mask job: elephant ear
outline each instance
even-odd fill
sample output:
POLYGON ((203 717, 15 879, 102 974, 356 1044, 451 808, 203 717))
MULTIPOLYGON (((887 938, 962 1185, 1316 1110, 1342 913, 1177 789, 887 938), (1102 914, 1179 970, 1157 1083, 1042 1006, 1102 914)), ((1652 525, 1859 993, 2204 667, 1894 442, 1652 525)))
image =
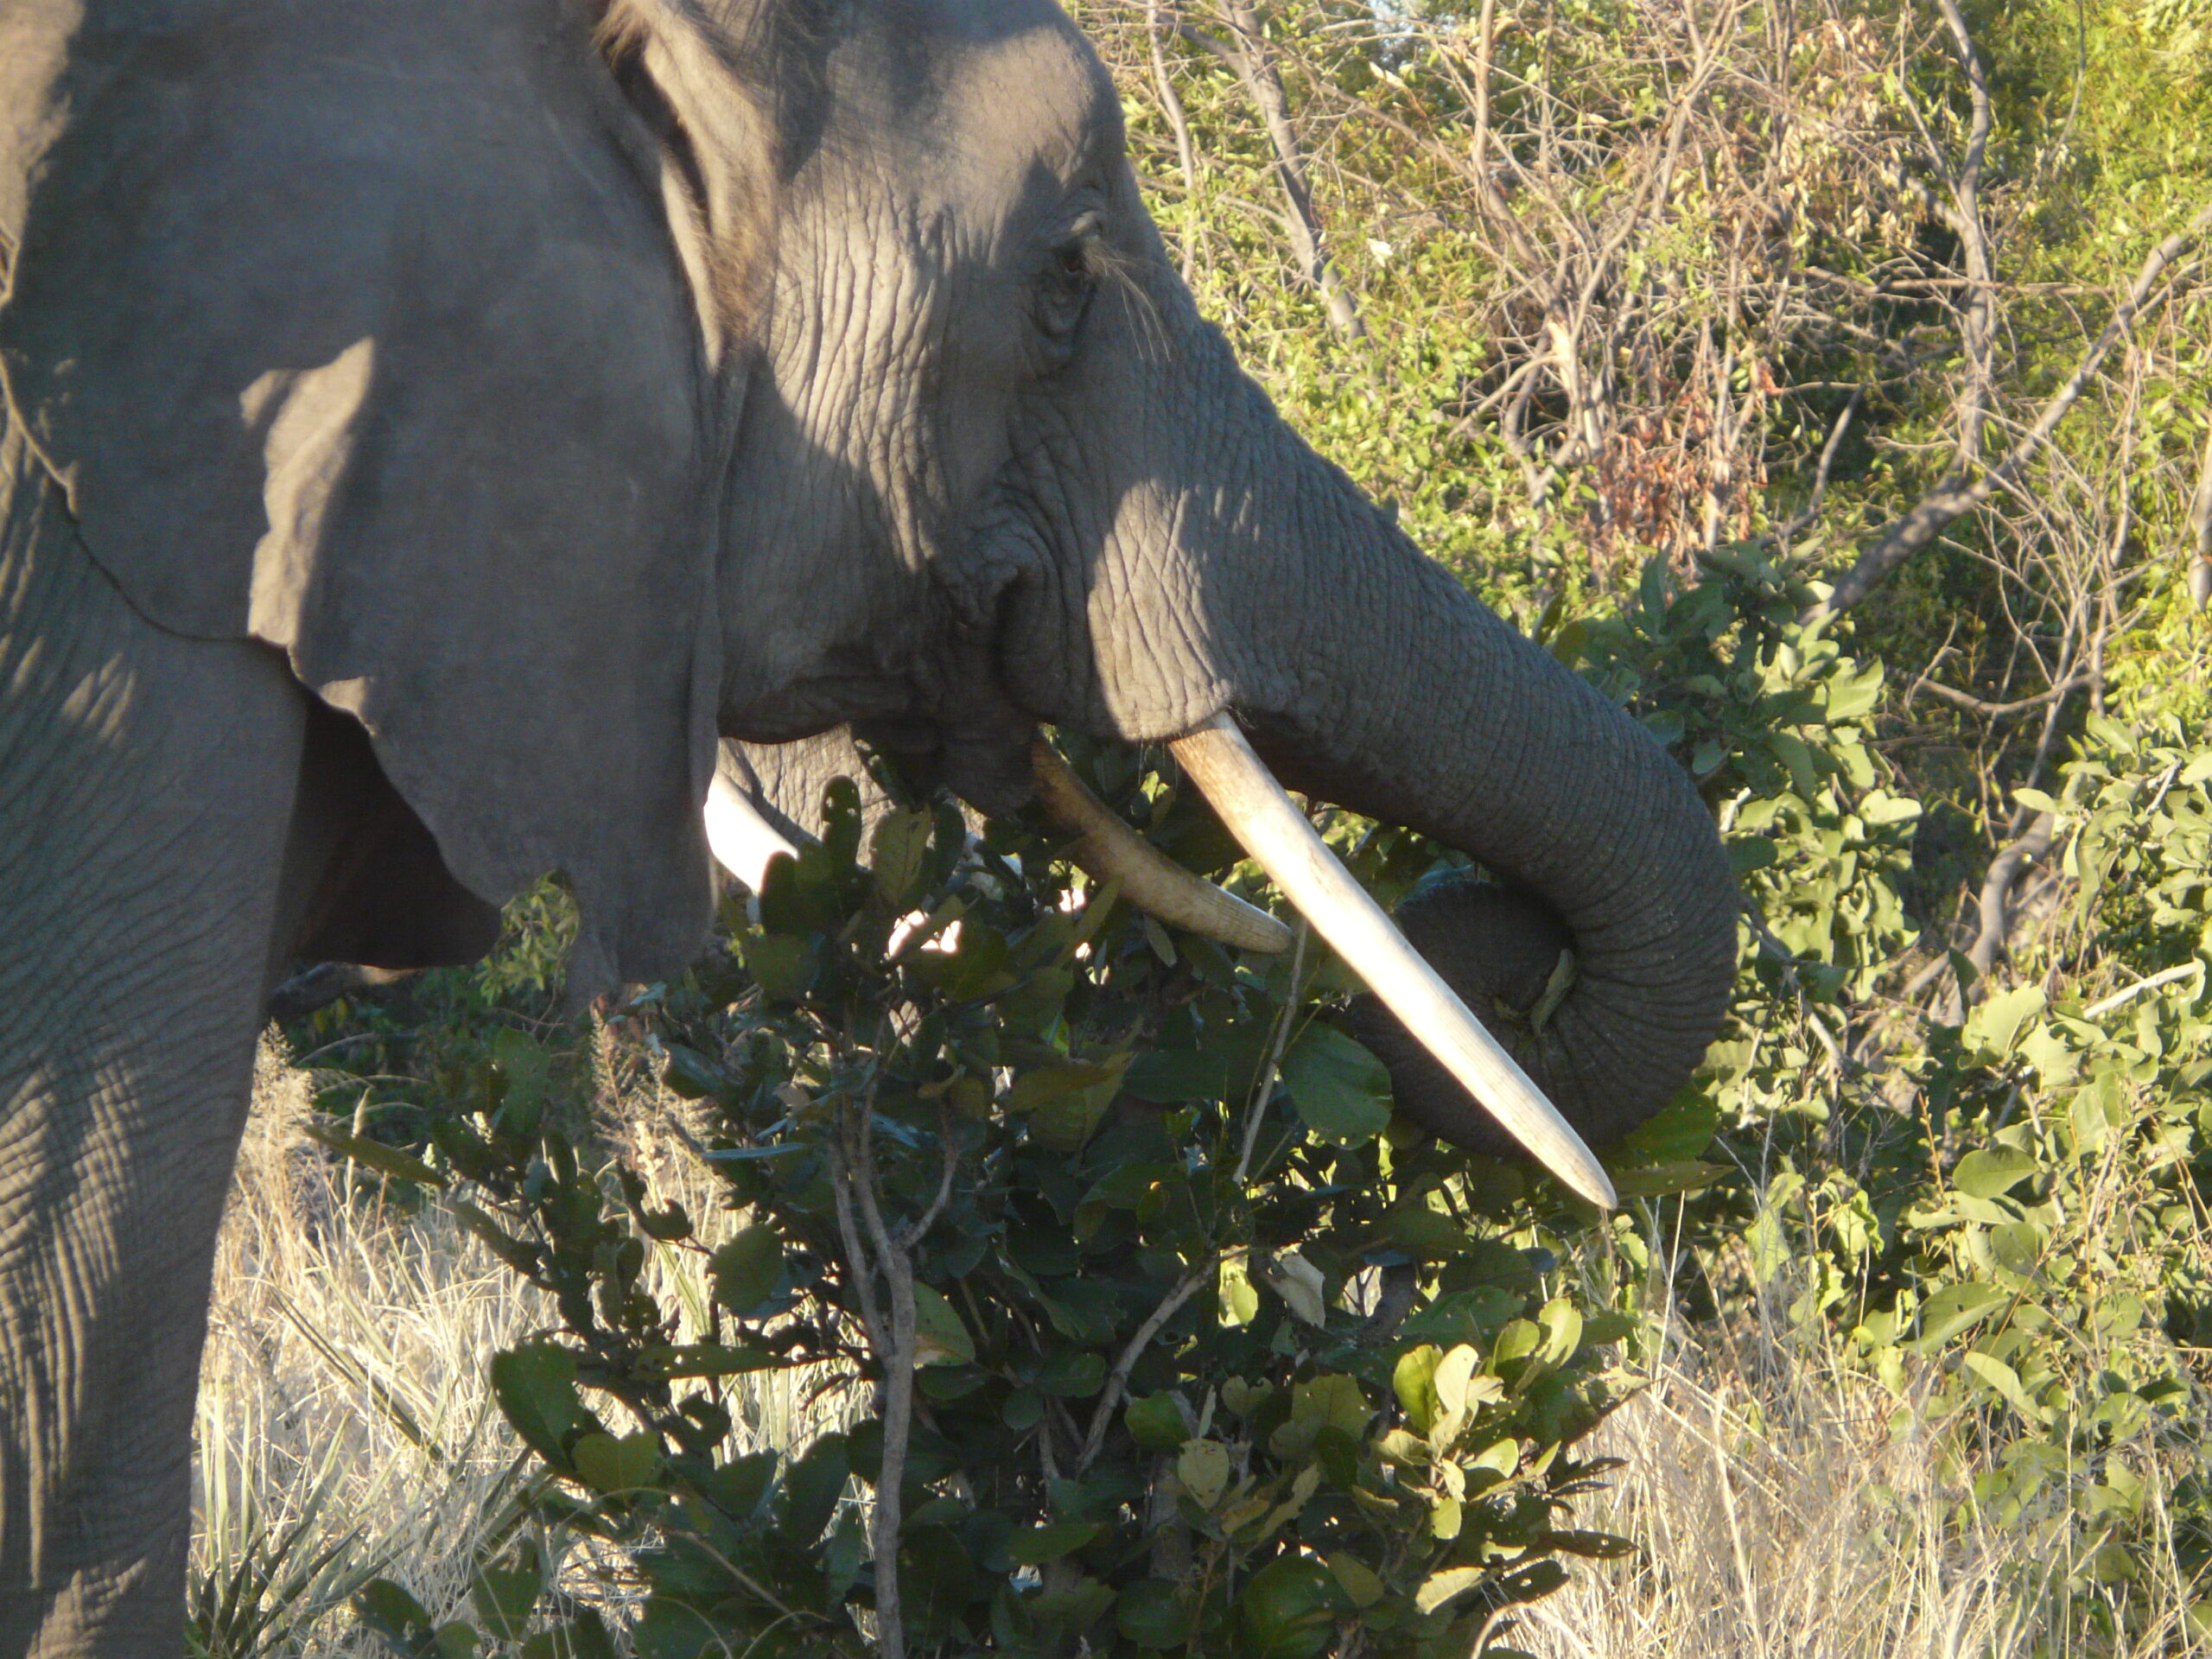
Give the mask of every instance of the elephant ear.
MULTIPOLYGON (((12 411, 65 491, 86 548, 136 607, 159 626, 207 639, 257 638, 284 651, 302 683, 365 726, 382 767, 465 886, 496 904, 550 868, 568 872, 585 913, 575 980, 658 977, 696 950, 711 906, 700 810, 712 770, 720 628, 713 590, 718 455, 735 394, 709 356, 684 228, 671 226, 661 149, 616 86, 584 8, 568 0, 30 0, 7 39, 11 123, 0 138, 0 236, 13 270, 0 324, 0 362, 12 411)), ((716 156, 725 195, 745 196, 743 157, 716 156)))

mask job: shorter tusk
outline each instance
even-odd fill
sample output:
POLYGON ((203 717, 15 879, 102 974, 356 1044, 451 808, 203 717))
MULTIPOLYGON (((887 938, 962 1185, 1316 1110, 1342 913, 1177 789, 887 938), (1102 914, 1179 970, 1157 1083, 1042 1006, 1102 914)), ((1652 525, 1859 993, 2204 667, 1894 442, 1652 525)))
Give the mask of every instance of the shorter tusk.
POLYGON ((750 800, 718 771, 713 780, 704 810, 705 830, 712 855, 734 877, 757 895, 761 890, 770 862, 778 855, 797 858, 795 845, 769 823, 750 800))
POLYGON ((1178 760, 1249 852, 1402 1024, 1536 1159, 1573 1190, 1604 1209, 1617 1207, 1617 1197, 1607 1174, 1581 1139, 1438 974, 1411 946, 1382 908, 1343 866, 1252 749, 1241 731, 1225 713, 1170 745, 1178 760))
POLYGON ((1153 848, 1101 802, 1040 735, 1032 746, 1033 772, 1040 800, 1054 823, 1080 836, 1071 854, 1077 864, 1099 881, 1120 880, 1122 895, 1139 908, 1179 928, 1238 949, 1270 953, 1285 952, 1293 942, 1290 930, 1277 918, 1192 874, 1153 848))

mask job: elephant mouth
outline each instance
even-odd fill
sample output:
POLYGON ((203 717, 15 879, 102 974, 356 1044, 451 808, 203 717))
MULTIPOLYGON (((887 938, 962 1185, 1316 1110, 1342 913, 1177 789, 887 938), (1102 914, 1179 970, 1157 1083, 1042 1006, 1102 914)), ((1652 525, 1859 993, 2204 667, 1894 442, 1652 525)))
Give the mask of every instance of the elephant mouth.
MULTIPOLYGON (((1573 1192, 1605 1210, 1618 1202, 1608 1175, 1579 1135, 1324 842, 1301 810, 1256 754, 1231 716, 1223 712, 1169 744, 1179 763, 1251 857, 1437 1064, 1487 1109, 1498 1125, 1573 1192)), ((1289 948, 1292 935, 1281 922, 1168 861, 1105 808, 1040 738, 1030 756, 1038 797, 1053 819, 1077 836, 1072 855, 1094 879, 1119 881, 1124 898, 1170 924, 1241 949, 1276 953, 1289 948)), ((715 858, 738 880, 757 891, 772 859, 797 850, 734 785, 718 772, 706 806, 707 835, 715 858)))

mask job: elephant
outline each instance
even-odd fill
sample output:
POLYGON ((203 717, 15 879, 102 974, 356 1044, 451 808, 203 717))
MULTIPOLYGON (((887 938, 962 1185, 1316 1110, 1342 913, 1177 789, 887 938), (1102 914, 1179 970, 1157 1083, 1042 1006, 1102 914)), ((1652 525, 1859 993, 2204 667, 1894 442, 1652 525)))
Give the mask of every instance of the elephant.
POLYGON ((1685 774, 1640 727, 1484 607, 1289 429, 1183 287, 1143 207, 1110 78, 1050 0, 16 0, 0 12, 0 1655, 160 1656, 181 1651, 191 1415, 213 1245, 269 988, 302 956, 399 969, 469 960, 493 942, 499 903, 549 868, 565 871, 582 912, 570 976, 583 991, 671 975, 702 945, 714 904, 706 817, 720 742, 800 743, 844 724, 987 812, 1029 800, 1040 723, 1112 741, 1167 741, 1278 882, 1389 1004, 1372 1022, 1410 1112, 1462 1144, 1496 1147, 1509 1118, 1587 1192, 1609 1195, 1586 1150, 1653 1112, 1693 1070, 1719 1026, 1736 964, 1737 899, 1712 817, 1685 774), (1459 977, 1447 988, 1313 843, 1284 786, 1435 836, 1497 877, 1441 889, 1401 920, 1459 977), (1550 999, 1541 1027, 1496 1017, 1550 999))

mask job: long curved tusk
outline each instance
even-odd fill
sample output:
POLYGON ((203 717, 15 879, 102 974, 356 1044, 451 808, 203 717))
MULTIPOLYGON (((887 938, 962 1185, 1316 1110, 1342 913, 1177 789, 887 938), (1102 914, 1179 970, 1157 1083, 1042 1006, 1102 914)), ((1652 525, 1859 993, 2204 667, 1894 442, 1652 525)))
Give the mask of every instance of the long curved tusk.
POLYGON ((756 894, 761 891, 768 865, 779 855, 797 858, 797 848, 765 819, 750 800, 718 772, 712 782, 704 810, 705 830, 711 853, 730 874, 756 894))
POLYGON ((1618 1198, 1606 1173, 1576 1133, 1337 859, 1253 750, 1241 731, 1224 713, 1170 746, 1178 760, 1252 856, 1414 1036, 1541 1162, 1573 1190, 1603 1208, 1616 1208, 1618 1198))
POLYGON ((1041 736, 1032 746, 1033 772, 1040 801, 1057 824, 1080 836, 1071 855, 1084 870, 1101 881, 1119 878, 1124 897, 1141 909, 1181 929, 1239 949, 1271 953, 1285 952, 1292 943, 1292 932, 1282 922, 1175 864, 1137 835, 1100 801, 1041 736))

